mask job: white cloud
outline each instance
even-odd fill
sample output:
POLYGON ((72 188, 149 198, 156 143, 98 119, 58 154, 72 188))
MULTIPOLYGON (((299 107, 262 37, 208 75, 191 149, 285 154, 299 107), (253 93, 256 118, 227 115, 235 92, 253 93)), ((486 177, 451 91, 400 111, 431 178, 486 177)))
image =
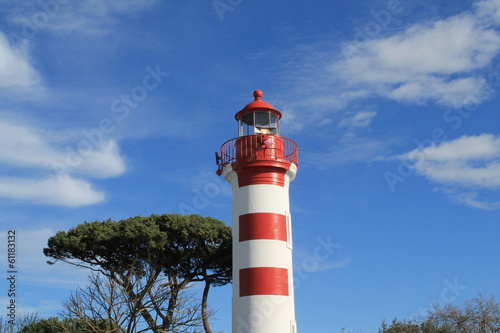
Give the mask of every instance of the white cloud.
POLYGON ((461 203, 481 209, 500 209, 499 202, 477 200, 478 190, 487 190, 494 191, 500 189, 500 137, 488 133, 475 136, 465 136, 437 145, 424 148, 418 148, 399 157, 412 161, 416 173, 424 176, 433 181, 445 186, 446 192, 461 203), (473 188, 476 192, 470 192, 473 188))
POLYGON ((442 105, 456 107, 461 107, 468 101, 475 101, 480 102, 486 99, 492 91, 487 88, 486 80, 479 78, 461 78, 447 81, 441 78, 433 77, 425 77, 420 79, 416 78, 412 81, 408 81, 393 89, 387 93, 387 97, 399 101, 421 103, 428 99, 431 99, 442 105))
POLYGON ((0 162, 7 163, 12 165, 27 166, 31 166, 50 167, 50 162, 59 159, 58 153, 49 147, 45 139, 33 129, 28 127, 19 125, 5 120, 0 120, 0 141, 4 143, 0 147, 0 162))
POLYGON ((126 168, 123 158, 120 155, 120 151, 117 143, 113 140, 108 140, 102 141, 96 148, 88 141, 83 138, 81 142, 80 140, 73 149, 66 149, 65 162, 66 162, 65 166, 70 168, 65 170, 71 173, 82 173, 93 177, 104 178, 119 176, 125 172, 126 168), (71 163, 67 162, 71 159, 71 156, 76 159, 71 163), (80 148, 84 146, 88 148, 80 148), (85 151, 82 149, 88 149, 85 151))
MULTIPOLYGON (((125 173, 126 166, 116 141, 103 135, 87 134, 84 130, 70 138, 65 134, 41 129, 36 126, 5 120, 0 115, 0 139, 3 143, 0 147, 0 167, 9 170, 9 175, 0 175, 0 197, 33 203, 76 207, 98 203, 105 199, 104 193, 95 189, 89 178, 101 178, 114 177, 125 173)), ((157 0, 143 1, 134 0, 116 1, 103 1, 88 0, 75 2, 42 2, 34 4, 14 3, 5 6, 12 6, 13 10, 8 19, 17 26, 8 36, 15 43, 11 46, 5 35, 0 31, 0 87, 2 95, 11 94, 13 88, 25 99, 31 98, 41 92, 40 77, 29 61, 27 47, 30 39, 44 29, 65 33, 86 33, 107 32, 114 16, 128 14, 133 15, 138 11, 151 7, 157 0)))
POLYGON ((456 201, 463 204, 476 208, 484 210, 496 210, 500 209, 500 201, 486 201, 477 199, 479 193, 475 192, 462 192, 464 193, 459 193, 453 196, 456 201))
POLYGON ((369 40, 364 42, 354 41, 344 44, 344 53, 349 50, 346 58, 332 63, 330 70, 333 75, 339 75, 354 89, 370 87, 376 94, 396 100, 419 103, 433 101, 443 105, 457 107, 463 105, 465 97, 473 96, 482 101, 488 97, 484 92, 486 84, 484 80, 475 76, 474 71, 488 66, 492 60, 500 51, 500 34, 490 27, 485 27, 477 17, 471 14, 454 16, 447 19, 423 24, 417 24, 391 37, 369 40), (478 94, 478 90, 484 93, 478 94))
POLYGON ((23 178, 4 177, 0 178, 0 197, 4 197, 26 201, 39 204, 44 204, 74 207, 89 205, 99 203, 105 199, 105 195, 101 192, 94 190, 91 184, 86 181, 75 179, 67 175, 61 175, 58 177, 54 176, 45 179, 23 178))
POLYGON ((490 99, 495 90, 489 84, 483 71, 489 67, 500 53, 500 33, 492 16, 500 15, 500 0, 482 0, 474 7, 460 14, 446 18, 415 23, 403 29, 391 31, 392 25, 384 26, 384 34, 358 36, 364 31, 352 29, 359 32, 354 39, 343 42, 334 44, 323 41, 312 44, 299 46, 283 59, 285 73, 284 86, 281 90, 286 91, 287 106, 293 110, 302 110, 307 107, 310 112, 305 122, 315 123, 327 114, 338 113, 347 109, 352 104, 358 105, 367 99, 381 97, 400 102, 418 104, 434 103, 446 107, 461 107, 473 101, 476 105, 490 99))
POLYGON ((0 121, 0 140, 5 143, 0 146, 0 165, 20 167, 24 169, 23 176, 12 176, 0 178, 0 196, 35 203, 76 207, 98 203, 105 199, 105 195, 100 191, 95 190, 87 180, 75 178, 74 175, 99 178, 115 177, 124 173, 126 169, 124 161, 120 154, 119 147, 115 141, 94 135, 91 139, 83 134, 81 140, 75 143, 65 141, 63 136, 58 137, 58 133, 52 133, 35 128, 6 121, 0 121), (51 142, 47 137, 57 138, 58 142, 51 142), (39 177, 40 173, 46 176, 39 177))
POLYGON ((0 88, 24 87, 28 87, 36 85, 39 83, 39 77, 37 72, 30 64, 25 55, 25 45, 21 45, 17 48, 11 47, 5 35, 0 32, 0 88))
POLYGON ((353 115, 342 120, 339 124, 340 127, 366 127, 370 125, 373 119, 376 115, 378 113, 371 111, 360 111, 353 115))
POLYGON ((445 142, 438 146, 433 146, 422 149, 417 149, 405 155, 409 158, 414 159, 423 159, 432 160, 440 162, 455 161, 480 160, 486 160, 500 157, 500 138, 490 134, 482 134, 475 136, 463 136, 452 141, 445 142), (415 157, 420 155, 420 158, 415 157))
POLYGON ((500 22, 500 0, 484 0, 477 2, 476 5, 477 14, 479 17, 493 20, 495 23, 499 24, 500 22))
MULTIPOLYGON (((83 130, 81 140, 74 143, 68 143, 62 148, 58 148, 61 142, 50 142, 46 137, 57 137, 57 133, 47 133, 35 128, 18 124, 0 119, 0 141, 5 142, 0 147, 0 163, 9 165, 50 170, 60 173, 60 172, 81 174, 99 178, 117 176, 125 172, 125 165, 115 141, 109 139, 105 140, 102 133, 89 137, 83 130)), ((65 137, 58 140, 63 141, 65 137)))
POLYGON ((142 10, 148 9, 157 3, 157 0, 147 0, 143 1, 139 0, 111 0, 107 1, 91 0, 83 0, 81 1, 41 2, 36 5, 32 4, 23 6, 15 2, 16 14, 10 16, 11 22, 21 27, 21 31, 24 30, 19 37, 30 38, 37 34, 40 30, 45 29, 58 34, 80 34, 105 35, 109 32, 112 25, 116 20, 116 15, 132 15, 142 10))
MULTIPOLYGON (((110 10, 119 13, 131 13, 149 8, 155 5, 159 0, 113 0, 106 2, 106 4, 110 10)), ((97 2, 100 3, 102 2, 94 0, 88 2, 92 5, 97 2)))

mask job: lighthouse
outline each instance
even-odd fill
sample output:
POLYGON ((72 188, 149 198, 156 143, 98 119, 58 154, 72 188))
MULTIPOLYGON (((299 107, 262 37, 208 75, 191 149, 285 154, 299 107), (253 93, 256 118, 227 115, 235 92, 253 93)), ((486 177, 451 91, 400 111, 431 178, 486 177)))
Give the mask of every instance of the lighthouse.
POLYGON ((223 175, 232 187, 233 273, 232 333, 296 333, 293 281, 292 250, 292 223, 289 201, 289 184, 295 178, 298 166, 298 146, 293 140, 280 136, 280 121, 282 114, 270 104, 262 101, 263 92, 256 90, 253 95, 255 99, 234 115, 238 123, 238 137, 225 142, 216 156, 218 166, 217 175, 223 175))

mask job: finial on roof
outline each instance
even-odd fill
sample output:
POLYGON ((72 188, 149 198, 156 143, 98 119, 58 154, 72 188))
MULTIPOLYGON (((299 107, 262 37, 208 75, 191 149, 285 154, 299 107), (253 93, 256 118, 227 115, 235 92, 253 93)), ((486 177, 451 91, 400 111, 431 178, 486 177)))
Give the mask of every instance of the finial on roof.
POLYGON ((255 101, 259 101, 262 100, 263 92, 260 90, 255 90, 253 94, 253 95, 255 99, 255 101))

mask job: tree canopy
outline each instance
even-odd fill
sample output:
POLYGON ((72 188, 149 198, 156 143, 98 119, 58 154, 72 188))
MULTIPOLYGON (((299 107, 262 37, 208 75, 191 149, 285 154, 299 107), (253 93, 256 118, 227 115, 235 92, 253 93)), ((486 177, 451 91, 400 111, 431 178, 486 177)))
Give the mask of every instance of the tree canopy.
POLYGON ((480 295, 470 300, 468 300, 461 306, 450 304, 433 307, 425 318, 417 321, 398 321, 395 318, 389 326, 384 321, 378 333, 496 333, 500 332, 500 304, 496 302, 494 297, 485 297, 480 295))
POLYGON ((31 323, 24 326, 18 333, 84 333, 107 332, 116 332, 110 324, 103 321, 95 321, 91 323, 77 320, 66 319, 62 320, 56 317, 52 317, 47 319, 42 319, 31 323))
MULTIPOLYGON (((60 231, 48 240, 48 247, 44 249, 44 254, 56 260, 97 271, 109 277, 124 289, 130 299, 134 300, 136 307, 154 332, 163 332, 170 328, 173 323, 178 294, 191 283, 196 281, 205 282, 205 290, 202 301, 202 308, 205 312, 209 286, 224 285, 231 282, 231 251, 232 245, 231 228, 220 221, 212 218, 195 215, 163 214, 146 217, 138 216, 116 222, 111 220, 86 222, 68 231, 60 231), (162 311, 160 306, 147 307, 143 302, 146 296, 159 281, 162 281, 162 287, 170 289, 170 298, 167 310, 162 311), (159 316, 160 324, 154 319, 159 316)), ((209 324, 204 322, 206 331, 210 332, 209 324)), ((206 311, 203 319, 206 321, 206 311)))

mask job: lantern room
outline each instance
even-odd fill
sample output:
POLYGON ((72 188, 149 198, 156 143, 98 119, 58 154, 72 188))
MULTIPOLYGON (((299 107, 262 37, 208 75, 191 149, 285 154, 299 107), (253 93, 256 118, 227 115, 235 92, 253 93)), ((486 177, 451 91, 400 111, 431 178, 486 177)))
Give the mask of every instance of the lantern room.
POLYGON ((216 162, 218 166, 217 174, 222 175, 225 167, 237 161, 238 167, 254 165, 263 162, 268 166, 270 162, 274 163, 280 167, 287 164, 292 163, 298 166, 298 149, 297 145, 293 140, 280 136, 280 126, 279 122, 282 116, 281 112, 277 110, 270 104, 262 101, 263 92, 259 90, 255 90, 253 94, 255 100, 248 104, 240 111, 236 113, 235 118, 238 122, 238 137, 232 139, 225 142, 222 146, 220 152, 215 153, 216 162))
POLYGON ((277 110, 270 104, 262 101, 263 92, 259 90, 255 90, 253 95, 255 100, 247 105, 235 115, 236 120, 238 121, 239 137, 244 136, 261 134, 268 135, 280 135, 279 128, 279 121, 281 117, 281 112, 277 110))

